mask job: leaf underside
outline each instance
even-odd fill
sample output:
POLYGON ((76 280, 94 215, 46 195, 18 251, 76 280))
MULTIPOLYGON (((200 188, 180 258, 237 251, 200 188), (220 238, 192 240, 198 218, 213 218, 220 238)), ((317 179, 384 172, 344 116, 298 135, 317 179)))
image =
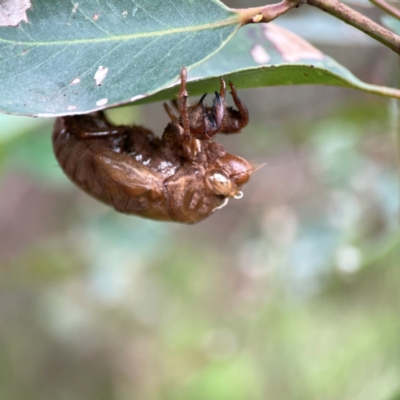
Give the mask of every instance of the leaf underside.
POLYGON ((183 65, 193 65, 219 49, 235 32, 239 27, 238 15, 216 0, 136 0, 60 1, 36 0, 27 12, 28 23, 22 22, 16 27, 0 27, 0 111, 25 115, 53 115, 81 113, 107 106, 128 102, 135 97, 155 92, 176 80, 183 65))
MULTIPOLYGON (((344 67, 331 58, 322 53, 303 39, 281 27, 271 23, 247 26, 243 27, 225 47, 203 63, 190 70, 188 88, 190 95, 201 95, 205 92, 211 93, 219 88, 219 76, 223 76, 226 81, 232 81, 238 89, 284 85, 300 85, 304 84, 337 86, 359 90, 383 96, 400 98, 400 91, 392 88, 368 84, 360 80, 344 67)), ((174 97, 178 90, 178 83, 171 87, 163 90, 151 96, 138 100, 139 104, 157 101, 163 101, 174 97)))
POLYGON ((216 91, 219 86, 218 77, 223 76, 240 88, 280 85, 309 84, 342 86, 382 95, 400 98, 400 90, 366 84, 358 79, 346 69, 294 34, 274 24, 264 24, 245 26, 235 35, 239 27, 239 14, 227 8, 217 0, 131 0, 65 1, 52 4, 45 0, 37 0, 32 8, 27 11, 28 23, 22 22, 16 27, 0 27, 0 112, 25 115, 52 116, 83 113, 132 102, 145 103, 175 98, 179 83, 177 79, 182 66, 189 66, 189 93, 195 95, 216 91))

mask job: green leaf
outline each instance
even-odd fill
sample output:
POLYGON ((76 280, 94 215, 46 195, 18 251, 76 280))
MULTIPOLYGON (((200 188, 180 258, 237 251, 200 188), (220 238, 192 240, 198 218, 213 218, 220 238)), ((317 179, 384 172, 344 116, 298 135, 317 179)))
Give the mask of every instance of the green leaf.
POLYGON ((36 0, 26 12, 28 23, 22 22, 17 26, 0 26, 0 111, 15 114, 49 116, 82 113, 112 105, 121 104, 157 91, 176 80, 183 65, 190 66, 201 61, 219 49, 239 28, 239 14, 229 9, 217 0, 138 0, 58 1, 36 0))
POLYGON ((229 9, 217 0, 131 0, 65 1, 52 4, 45 0, 38 0, 26 12, 28 23, 22 22, 17 26, 0 27, 0 83, 2 90, 0 98, 0 111, 17 114, 48 116, 84 113, 108 107, 134 102, 144 103, 173 98, 177 91, 179 71, 182 66, 193 67, 189 74, 189 92, 194 95, 217 89, 219 75, 233 81, 238 88, 278 85, 310 84, 333 85, 357 89, 381 95, 400 98, 400 90, 365 84, 343 67, 297 36, 273 24, 252 25, 243 28, 229 41, 240 26, 240 13, 229 9), (199 63, 212 55, 204 64, 199 63))
MULTIPOLYGON (((214 92, 219 86, 218 77, 223 76, 227 81, 231 80, 237 88, 249 88, 266 86, 312 84, 338 86, 350 88, 389 97, 400 98, 400 90, 365 83, 360 80, 344 67, 329 57, 323 54, 310 44, 296 35, 277 25, 271 24, 248 25, 242 28, 224 48, 206 61, 190 71, 188 88, 190 95, 200 95, 206 92, 214 92)), ((174 97, 178 90, 178 83, 172 87, 140 100, 139 103, 145 103, 164 100, 174 97)))

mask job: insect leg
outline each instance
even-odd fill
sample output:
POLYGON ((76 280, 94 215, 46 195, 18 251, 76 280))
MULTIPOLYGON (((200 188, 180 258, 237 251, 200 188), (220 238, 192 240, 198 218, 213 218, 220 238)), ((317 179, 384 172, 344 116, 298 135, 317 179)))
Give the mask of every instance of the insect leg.
POLYGON ((179 109, 182 121, 182 125, 184 132, 184 141, 188 141, 190 138, 190 130, 189 113, 187 103, 188 93, 186 89, 187 77, 187 70, 184 66, 181 71, 181 82, 180 89, 178 97, 178 101, 179 109))
POLYGON ((167 103, 163 103, 164 108, 166 112, 171 120, 172 121, 178 121, 178 119, 171 108, 169 106, 167 103))
POLYGON ((115 126, 109 123, 103 111, 85 115, 79 115, 68 117, 62 117, 71 121, 69 123, 74 125, 73 129, 70 130, 74 132, 75 136, 81 139, 85 139, 123 135, 126 131, 126 127, 122 126, 115 126))
POLYGON ((235 87, 232 82, 229 82, 232 97, 237 109, 230 107, 226 109, 226 114, 220 132, 227 134, 240 132, 241 129, 248 124, 249 119, 249 115, 248 110, 246 106, 239 98, 235 87))
POLYGON ((206 133, 210 136, 216 135, 220 129, 225 115, 225 111, 226 107, 225 102, 226 84, 222 77, 220 77, 220 93, 215 92, 215 98, 213 104, 211 115, 209 115, 209 120, 213 128, 206 133))
POLYGON ((191 119, 191 131, 194 136, 199 139, 209 139, 217 133, 218 133, 221 128, 225 114, 225 96, 226 86, 224 80, 220 77, 220 92, 215 92, 215 98, 212 107, 204 107, 203 102, 206 94, 203 95, 195 107, 192 108, 191 119))
POLYGON ((178 96, 178 106, 180 114, 179 129, 181 133, 181 144, 186 158, 191 161, 194 162, 198 153, 200 150, 200 146, 197 140, 194 136, 191 131, 190 117, 191 111, 187 103, 188 93, 186 89, 187 77, 187 70, 184 66, 181 71, 181 81, 180 90, 178 96))

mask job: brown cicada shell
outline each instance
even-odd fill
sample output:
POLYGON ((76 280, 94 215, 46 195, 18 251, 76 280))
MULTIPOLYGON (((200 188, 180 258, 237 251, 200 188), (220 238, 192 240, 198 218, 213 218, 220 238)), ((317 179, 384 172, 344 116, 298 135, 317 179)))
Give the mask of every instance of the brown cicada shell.
POLYGON ((54 152, 63 170, 72 181, 86 192, 101 201, 112 206, 118 211, 156 220, 181 222, 191 224, 201 221, 226 204, 230 198, 238 198, 242 196, 241 188, 249 179, 254 169, 253 165, 242 158, 227 153, 222 146, 211 139, 216 133, 235 133, 248 123, 248 110, 238 97, 234 85, 230 83, 231 93, 237 109, 225 106, 225 83, 221 77, 221 90, 217 93, 212 107, 205 107, 203 103, 204 95, 195 106, 187 106, 186 77, 187 73, 184 67, 181 73, 181 84, 178 100, 172 103, 179 113, 177 117, 168 105, 163 104, 171 120, 160 139, 149 130, 140 126, 115 126, 108 122, 103 112, 85 115, 58 117, 52 135, 54 152))

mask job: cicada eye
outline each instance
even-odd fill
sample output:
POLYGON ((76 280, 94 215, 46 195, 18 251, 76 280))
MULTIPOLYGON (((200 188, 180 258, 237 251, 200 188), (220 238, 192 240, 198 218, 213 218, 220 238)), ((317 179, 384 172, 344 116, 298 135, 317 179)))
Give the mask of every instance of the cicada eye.
POLYGON ((223 163, 223 168, 226 170, 230 177, 238 187, 242 186, 249 180, 251 175, 255 169, 253 165, 244 159, 240 157, 231 155, 232 154, 227 154, 219 160, 223 163))
POLYGON ((208 188, 216 195, 222 195, 226 197, 233 197, 237 192, 237 187, 233 181, 221 170, 214 170, 206 174, 208 175, 205 177, 208 188))

